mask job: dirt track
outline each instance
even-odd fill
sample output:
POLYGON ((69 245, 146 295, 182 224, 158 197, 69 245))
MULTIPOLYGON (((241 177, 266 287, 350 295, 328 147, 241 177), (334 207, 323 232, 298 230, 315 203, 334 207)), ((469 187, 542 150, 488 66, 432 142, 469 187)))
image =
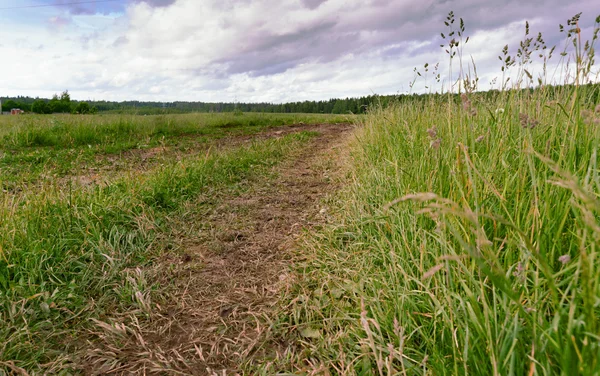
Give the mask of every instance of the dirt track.
POLYGON ((143 374, 236 375, 240 362, 252 356, 260 358, 263 349, 258 348, 268 327, 270 309, 276 301, 277 294, 286 282, 295 238, 301 230, 323 221, 324 208, 320 207, 320 200, 336 188, 329 177, 329 169, 335 169, 337 164, 328 157, 333 149, 343 145, 353 126, 346 124, 322 125, 301 125, 277 128, 256 136, 239 139, 235 143, 242 143, 256 139, 278 137, 293 132, 310 130, 320 132, 297 156, 277 167, 278 176, 275 181, 251 182, 251 189, 241 196, 225 198, 215 210, 199 215, 198 220, 203 222, 202 231, 193 239, 185 240, 178 259, 165 260, 165 264, 175 265, 171 277, 173 281, 173 294, 148 323, 129 323, 126 346, 114 344, 115 339, 105 335, 104 345, 86 355, 86 373, 143 374))

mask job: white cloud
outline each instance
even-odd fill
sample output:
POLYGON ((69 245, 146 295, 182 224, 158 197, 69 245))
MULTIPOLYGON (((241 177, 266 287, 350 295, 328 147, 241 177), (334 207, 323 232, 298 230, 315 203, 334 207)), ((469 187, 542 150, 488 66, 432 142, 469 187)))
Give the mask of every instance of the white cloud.
MULTIPOLYGON (((439 46, 443 18, 454 7, 457 15, 464 17, 471 40, 465 47, 465 64, 473 58, 477 66, 481 88, 486 89, 493 78, 500 75, 497 57, 505 43, 514 48, 522 37, 524 19, 530 19, 533 32, 538 28, 557 41, 557 24, 576 12, 576 6, 552 0, 528 3, 509 1, 503 7, 480 0, 440 2, 433 0, 408 1, 360 0, 240 0, 160 0, 155 1, 133 1, 122 11, 92 12, 88 9, 47 8, 24 11, 14 18, 0 12, 0 21, 7 25, 0 30, 0 77, 4 95, 48 96, 68 88, 76 99, 91 98, 113 100, 133 99, 162 101, 185 100, 218 101, 269 101, 276 102, 367 95, 373 93, 390 94, 407 91, 414 76, 413 67, 422 67, 426 61, 433 67, 439 60, 442 77, 447 77, 447 57, 439 46)), ((430 73, 429 78, 419 78, 413 90, 427 90, 424 86, 439 88, 430 73)), ((582 11, 593 9, 594 1, 583 0, 577 4, 582 11)), ((588 30, 596 14, 584 14, 582 21, 588 30)))

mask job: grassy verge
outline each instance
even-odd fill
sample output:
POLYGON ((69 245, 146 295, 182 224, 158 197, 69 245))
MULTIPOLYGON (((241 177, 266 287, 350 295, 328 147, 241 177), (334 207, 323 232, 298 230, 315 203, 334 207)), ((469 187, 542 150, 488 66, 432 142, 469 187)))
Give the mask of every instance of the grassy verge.
MULTIPOLYGON (((161 235, 168 232, 169 220, 185 215, 185 207, 202 195, 214 196, 218 193, 235 194, 244 188, 245 181, 253 177, 268 176, 270 168, 306 142, 313 133, 299 133, 224 152, 185 159, 159 167, 145 174, 134 172, 128 177, 100 186, 66 189, 61 185, 44 185, 40 191, 18 193, 0 192, 0 325, 0 367, 19 367, 36 372, 56 373, 76 360, 71 357, 85 340, 85 333, 95 321, 126 312, 145 317, 151 313, 153 296, 159 295, 161 287, 144 273, 144 269, 162 252, 168 250, 170 241, 161 235)), ((197 205, 211 205, 206 201, 197 205)))
POLYGON ((494 102, 468 101, 468 106, 436 100, 419 106, 404 104, 384 110, 373 109, 351 150, 349 187, 341 194, 335 224, 309 238, 302 251, 309 256, 298 272, 299 278, 283 309, 281 326, 300 346, 273 359, 262 371, 267 374, 283 368, 299 372, 318 370, 338 374, 597 374, 600 370, 600 290, 600 266, 597 260, 600 241, 600 176, 598 150, 600 143, 600 105, 589 102, 585 89, 568 88, 554 101, 549 101, 543 89, 530 94, 511 90, 494 102))

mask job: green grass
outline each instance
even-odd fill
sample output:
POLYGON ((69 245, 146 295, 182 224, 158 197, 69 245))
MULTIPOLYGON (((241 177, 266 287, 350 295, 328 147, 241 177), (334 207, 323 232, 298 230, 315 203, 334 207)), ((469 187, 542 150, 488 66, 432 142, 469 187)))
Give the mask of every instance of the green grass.
MULTIPOLYGON (((446 20, 448 41, 449 68, 459 72, 449 94, 424 96, 419 100, 400 102, 388 108, 372 107, 350 149, 344 190, 338 194, 329 226, 307 236, 300 252, 304 261, 298 265, 295 282, 286 291, 274 329, 279 343, 292 343, 284 352, 275 353, 271 359, 247 364, 250 373, 271 374, 283 371, 304 374, 377 375, 596 375, 600 374, 600 168, 600 108, 597 85, 586 85, 599 77, 593 72, 594 44, 600 33, 600 16, 596 20, 591 42, 584 43, 577 28, 568 33, 564 56, 575 63, 575 76, 564 78, 565 86, 547 86, 546 66, 553 49, 547 49, 540 35, 536 40, 529 36, 529 27, 514 59, 504 49, 501 90, 493 95, 475 92, 478 79, 472 76, 472 66, 461 66, 466 37, 463 19, 455 24, 452 11, 446 20), (535 91, 531 60, 539 56, 544 67, 535 91), (516 78, 509 87, 505 78, 516 78)), ((563 73, 573 68, 567 60, 561 60, 563 73)), ((567 23, 578 26, 579 14, 567 23)))
POLYGON ((251 113, 236 115, 229 113, 200 113, 192 114, 139 116, 135 115, 38 115, 6 116, 0 117, 0 135, 3 139, 3 146, 7 148, 33 146, 50 146, 67 147, 95 145, 107 142, 113 144, 132 141, 148 141, 149 139, 185 135, 209 135, 215 137, 224 136, 228 130, 234 130, 238 134, 251 134, 270 127, 300 123, 321 123, 348 122, 357 117, 346 115, 312 114, 273 114, 251 113))
POLYGON ((256 134, 273 127, 301 123, 311 124, 320 123, 353 122, 358 118, 353 116, 309 114, 247 114, 237 115, 227 114, 191 114, 146 116, 124 115, 38 115, 0 116, 0 180, 4 185, 4 189, 11 189, 22 182, 35 183, 41 180, 54 180, 58 177, 81 174, 85 168, 102 168, 107 167, 100 157, 108 155, 118 155, 127 151, 157 147, 164 147, 185 152, 203 145, 207 146, 222 138, 256 134))
MULTIPOLYGON (((471 91, 477 83, 460 67, 456 86, 468 92, 463 96, 432 96, 384 108, 372 107, 350 148, 344 188, 336 197, 327 226, 306 236, 293 285, 286 289, 273 330, 280 338, 270 339, 284 352, 248 365, 248 374, 273 374, 283 371, 296 374, 419 375, 471 374, 482 375, 600 375, 600 267, 597 259, 600 242, 600 105, 594 85, 579 85, 590 79, 594 44, 581 43, 579 31, 567 37, 576 50, 565 52, 575 63, 576 81, 567 86, 522 90, 534 86, 530 60, 536 47, 546 68, 546 45, 526 35, 517 62, 503 59, 503 69, 517 69, 515 88, 507 88, 504 74, 499 95, 488 97, 471 91)), ((21 188, 22 175, 7 173, 16 182, 0 194, 0 327, 0 360, 15 360, 17 366, 52 373, 68 365, 90 320, 123 311, 145 316, 152 308, 146 292, 160 289, 140 272, 166 244, 163 237, 171 217, 184 216, 186 204, 209 205, 198 198, 244 189, 244 180, 263 173, 312 135, 305 133, 244 148, 157 166, 147 174, 132 174, 101 187, 66 189, 64 185, 43 185, 37 192, 21 188)), ((149 117, 131 126, 126 117, 32 117, 9 121, 0 132, 6 147, 1 158, 9 158, 6 165, 26 165, 44 172, 52 159, 34 149, 62 151, 73 166, 107 148, 116 152, 146 145, 174 144, 185 134, 218 139, 229 134, 248 134, 274 123, 274 117, 244 116, 182 115, 178 117, 149 117), (82 126, 77 119, 93 119, 93 126, 82 126)), ((459 48, 455 38, 448 45, 451 67, 462 61, 464 24, 460 19, 459 48)), ((302 121, 299 117, 280 115, 284 124, 302 121)), ((452 12, 446 24, 454 35, 452 12)), ((568 25, 578 25, 578 15, 568 25)))
POLYGON ((600 265, 597 260, 600 241, 600 177, 598 151, 600 144, 600 107, 586 101, 586 91, 563 91, 560 102, 548 102, 543 89, 525 98, 520 91, 508 92, 496 102, 472 102, 478 113, 473 117, 459 104, 432 101, 421 106, 407 103, 386 109, 373 109, 351 149, 349 188, 340 195, 336 223, 309 238, 303 251, 310 259, 299 270, 300 278, 283 312, 281 326, 303 344, 304 351, 276 360, 269 370, 281 368, 306 369, 308 363, 341 374, 499 374, 598 374, 600 370, 600 265), (533 128, 526 126, 522 113, 539 123, 533 128))
POLYGON ((205 153, 161 165, 143 174, 137 171, 103 185, 82 187, 60 184, 44 184, 34 190, 0 193, 0 318, 0 371, 7 361, 32 372, 53 373, 71 366, 94 320, 127 312, 144 317, 150 313, 152 297, 160 292, 161 286, 144 272, 162 252, 168 252, 171 241, 167 237, 170 221, 186 216, 186 206, 212 205, 219 194, 234 195, 244 190, 249 179, 269 176, 272 167, 299 148, 315 135, 301 132, 278 139, 255 142, 251 145, 222 152, 205 153), (210 196, 213 200, 200 200, 202 196, 210 196))

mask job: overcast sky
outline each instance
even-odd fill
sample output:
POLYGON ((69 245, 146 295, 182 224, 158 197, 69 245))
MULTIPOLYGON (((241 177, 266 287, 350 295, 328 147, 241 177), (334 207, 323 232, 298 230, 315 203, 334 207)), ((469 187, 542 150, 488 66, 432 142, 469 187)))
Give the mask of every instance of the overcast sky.
MULTIPOLYGON (((564 35, 559 33, 558 25, 577 13, 583 12, 580 23, 583 38, 591 38, 595 18, 600 14, 599 0, 523 0, 513 1, 459 0, 118 0, 114 1, 58 0, 0 0, 0 96, 24 95, 46 97, 68 89, 74 99, 112 100, 281 102, 409 92, 414 75, 413 68, 429 63, 431 69, 439 61, 442 81, 448 82, 448 57, 439 45, 445 43, 440 34, 449 32, 443 23, 448 11, 453 10, 457 18, 462 17, 470 40, 464 47, 464 64, 475 62, 481 89, 488 89, 494 78, 501 79, 499 54, 506 43, 513 54, 524 36, 525 20, 529 21, 532 35, 541 31, 549 47, 558 43, 557 50, 565 49, 564 35)), ((412 90, 441 90, 441 84, 434 81, 431 71, 419 79, 412 90)), ((533 65, 534 75, 541 72, 539 63, 533 65)))

